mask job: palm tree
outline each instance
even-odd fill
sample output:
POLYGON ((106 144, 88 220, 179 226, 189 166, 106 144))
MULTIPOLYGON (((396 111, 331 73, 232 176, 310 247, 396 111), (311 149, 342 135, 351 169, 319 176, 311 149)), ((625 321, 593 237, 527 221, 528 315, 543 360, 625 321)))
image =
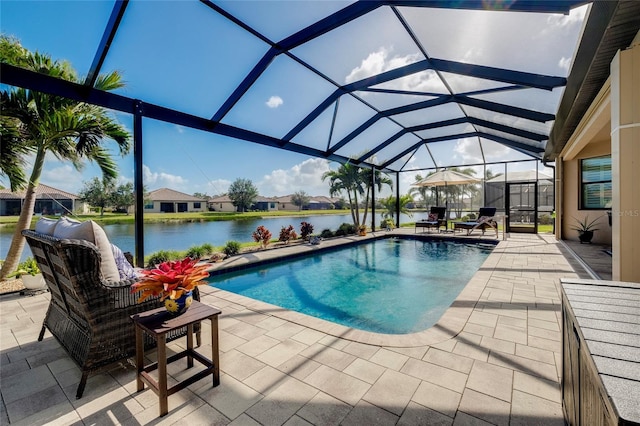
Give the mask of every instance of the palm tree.
POLYGON ((329 187, 330 196, 333 197, 344 191, 347 193, 349 203, 353 222, 356 227, 360 226, 359 216, 358 194, 364 194, 364 189, 362 185, 362 181, 359 168, 350 163, 341 164, 337 170, 332 170, 325 172, 322 176, 323 181, 329 178, 330 189, 329 187))
MULTIPOLYGON (((127 154, 131 147, 130 136, 124 127, 115 121, 103 108, 57 96, 45 94, 20 88, 10 88, 0 93, 0 105, 3 117, 2 124, 3 152, 0 172, 9 178, 12 190, 26 189, 25 199, 8 254, 0 272, 0 281, 16 268, 25 244, 21 231, 29 227, 32 219, 36 192, 44 165, 46 153, 50 153, 61 159, 69 161, 80 171, 84 160, 93 161, 99 166, 105 179, 110 180, 118 176, 117 167, 109 151, 101 144, 106 137, 115 141, 122 155, 127 154), (25 155, 33 155, 33 167, 27 182, 25 173, 20 174, 12 165, 25 163, 25 155), (10 134, 14 145, 20 148, 12 151, 5 157, 4 134, 10 134)), ((0 40, 0 60, 48 75, 78 83, 82 82, 67 61, 53 61, 50 56, 36 52, 32 53, 21 47, 17 40, 2 36, 0 40), (16 55, 15 50, 22 50, 22 55, 16 55)), ((99 90, 113 90, 124 86, 119 73, 114 72, 98 77, 94 87, 99 90)))
MULTIPOLYGON (((427 208, 431 204, 437 205, 437 201, 434 193, 435 189, 434 187, 420 186, 415 186, 409 189, 409 194, 412 196, 416 195, 416 194, 420 196, 424 203, 424 207, 427 208)), ((421 181, 425 178, 419 174, 415 174, 415 184, 421 181)), ((431 172, 425 177, 427 177, 436 172, 431 172)))
MULTIPOLYGON (((455 210, 457 217, 461 217, 463 205, 463 201, 466 195, 472 200, 474 195, 479 191, 477 183, 473 183, 469 184, 453 185, 445 187, 447 199, 455 200, 457 208, 455 210)), ((468 168, 450 167, 449 170, 453 170, 472 177, 477 173, 473 168, 468 168)))
POLYGON ((368 215, 369 200, 372 184, 376 187, 378 191, 381 191, 383 185, 387 185, 391 188, 393 183, 389 177, 383 174, 378 170, 373 171, 373 170, 368 168, 366 169, 361 169, 360 176, 362 180, 362 183, 366 189, 363 218, 362 223, 366 225, 367 213, 368 215))
MULTIPOLYGON (((394 195, 390 195, 390 196, 380 201, 384 209, 382 216, 385 218, 394 219, 395 214, 396 210, 396 198, 394 195)), ((399 197, 399 205, 401 214, 406 214, 410 217, 412 217, 412 213, 407 206, 409 203, 413 202, 413 198, 410 194, 406 194, 399 197)))

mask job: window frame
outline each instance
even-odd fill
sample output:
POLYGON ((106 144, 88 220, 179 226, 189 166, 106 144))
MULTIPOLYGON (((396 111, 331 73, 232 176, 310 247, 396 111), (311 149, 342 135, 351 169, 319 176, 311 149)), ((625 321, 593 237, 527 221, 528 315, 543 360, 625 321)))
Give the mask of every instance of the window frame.
POLYGON ((579 160, 579 207, 578 205, 579 210, 595 210, 593 211, 611 210, 611 208, 606 206, 598 207, 591 207, 585 206, 584 193, 585 195, 584 189, 586 185, 601 184, 612 183, 612 175, 609 180, 604 180, 584 182, 584 177, 583 166, 584 162, 590 160, 608 158, 611 163, 611 154, 593 157, 583 158, 579 160))

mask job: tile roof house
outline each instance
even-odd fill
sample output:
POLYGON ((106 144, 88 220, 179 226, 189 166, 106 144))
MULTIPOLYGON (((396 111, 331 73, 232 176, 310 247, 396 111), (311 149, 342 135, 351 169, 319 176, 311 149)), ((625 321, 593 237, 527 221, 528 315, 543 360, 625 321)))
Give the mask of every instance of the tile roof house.
MULTIPOLYGON (((79 201, 77 195, 44 184, 40 184, 36 189, 36 202, 34 208, 34 213, 41 214, 57 215, 70 213, 79 210, 85 214, 88 205, 79 201)), ((21 207, 24 201, 26 191, 13 192, 9 189, 0 189, 0 216, 20 215, 21 207)))
MULTIPOLYGON (((211 197, 208 202, 209 209, 213 211, 224 212, 236 212, 237 208, 233 204, 231 199, 226 195, 215 197, 211 197)), ((251 210, 268 211, 275 211, 279 210, 278 200, 274 197, 257 196, 255 203, 251 206, 251 210)))
POLYGON ((223 196, 211 197, 208 201, 208 208, 213 211, 220 212, 235 212, 237 209, 233 204, 231 199, 226 195, 221 195, 223 196))
MULTIPOLYGON (((323 196, 311 196, 307 205, 303 206, 301 210, 325 210, 334 208, 334 204, 333 200, 327 197, 323 196)), ((301 208, 292 202, 292 194, 284 196, 276 197, 275 199, 278 204, 278 210, 293 211, 297 211, 301 208)))
POLYGON ((255 203, 253 207, 255 210, 264 211, 278 211, 278 200, 274 197, 270 197, 258 196, 255 203))
POLYGON ((311 198, 308 209, 313 210, 330 210, 335 208, 334 202, 331 198, 323 196, 315 196, 311 198))
POLYGON ((167 188, 162 188, 149 192, 147 200, 145 203, 145 213, 157 213, 162 212, 166 213, 183 212, 200 212, 207 211, 207 201, 203 199, 184 193, 167 188))

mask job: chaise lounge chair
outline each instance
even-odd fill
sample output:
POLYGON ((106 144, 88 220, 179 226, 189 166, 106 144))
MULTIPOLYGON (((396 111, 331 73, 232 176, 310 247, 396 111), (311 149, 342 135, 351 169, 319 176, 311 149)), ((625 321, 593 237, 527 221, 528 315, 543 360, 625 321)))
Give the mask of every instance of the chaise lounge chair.
POLYGON ((414 233, 417 232, 417 228, 420 227, 429 229, 434 228, 438 230, 443 225, 446 231, 447 225, 447 220, 445 219, 446 207, 431 206, 429 216, 427 219, 416 221, 414 233))
POLYGON ((464 229, 467 231, 467 235, 469 235, 476 229, 482 230, 482 235, 484 235, 486 229, 494 229, 496 232, 496 237, 498 237, 497 223, 494 218, 496 211, 496 207, 483 207, 479 209, 478 218, 476 221, 459 222, 454 222, 454 231, 460 229, 464 229))

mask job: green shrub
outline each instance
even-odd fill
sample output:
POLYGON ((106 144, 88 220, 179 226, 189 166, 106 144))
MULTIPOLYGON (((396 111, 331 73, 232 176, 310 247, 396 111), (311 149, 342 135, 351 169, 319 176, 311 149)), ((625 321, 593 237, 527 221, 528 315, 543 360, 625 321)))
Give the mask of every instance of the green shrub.
POLYGON ((147 268, 154 268, 159 264, 168 261, 176 260, 181 257, 180 253, 176 251, 165 250, 161 250, 150 255, 147 261, 147 268))
POLYGON ((342 231, 341 235, 346 235, 355 234, 356 232, 356 227, 354 224, 346 223, 342 223, 336 232, 336 235, 338 235, 338 231, 342 231))
POLYGON ((203 250, 205 255, 211 255, 213 252, 214 254, 215 249, 213 245, 208 243, 205 243, 200 246, 202 250, 203 250))
POLYGON ((237 255, 240 251, 241 244, 239 242, 231 240, 232 241, 228 241, 223 249, 223 252, 228 256, 237 255))
POLYGON ((207 256, 212 254, 215 250, 214 246, 208 243, 197 246, 191 246, 187 251, 185 255, 193 259, 199 259, 207 256))
POLYGON ((395 228, 395 225, 393 219, 385 218, 387 219, 383 219, 380 224, 380 228, 387 229, 391 229, 395 228))
POLYGON ((200 259, 206 255, 205 250, 200 246, 191 246, 187 251, 186 256, 190 257, 192 259, 200 259))
POLYGON ((328 228, 323 230, 322 231, 320 235, 321 238, 330 238, 334 237, 334 232, 329 229, 328 228))
POLYGON ((37 262, 33 257, 28 257, 27 259, 19 263, 16 270, 12 273, 6 277, 9 278, 15 277, 19 278, 23 275, 31 275, 33 276, 39 274, 40 272, 37 262))

